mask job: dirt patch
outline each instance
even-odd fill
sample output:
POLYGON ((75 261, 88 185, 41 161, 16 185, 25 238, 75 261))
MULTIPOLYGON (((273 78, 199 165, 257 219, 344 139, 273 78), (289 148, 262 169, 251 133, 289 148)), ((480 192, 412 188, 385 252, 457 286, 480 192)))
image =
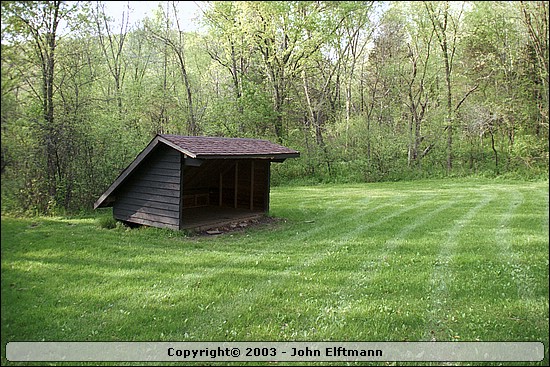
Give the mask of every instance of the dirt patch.
POLYGON ((264 216, 259 218, 251 219, 240 220, 221 226, 202 231, 193 232, 192 235, 197 236, 211 236, 220 235, 228 233, 235 233, 242 232, 248 229, 255 228, 260 228, 264 226, 272 226, 277 224, 286 222, 286 220, 282 218, 277 218, 264 216))

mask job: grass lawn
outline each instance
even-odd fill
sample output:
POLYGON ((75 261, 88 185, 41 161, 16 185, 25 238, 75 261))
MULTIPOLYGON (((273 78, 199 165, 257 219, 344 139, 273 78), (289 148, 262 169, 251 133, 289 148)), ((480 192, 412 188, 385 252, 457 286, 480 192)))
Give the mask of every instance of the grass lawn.
POLYGON ((5 360, 5 344, 9 341, 444 341, 544 341, 546 360, 528 365, 548 365, 549 319, 549 182, 530 182, 463 179, 369 184, 280 187, 272 188, 270 215, 284 219, 275 224, 217 236, 186 237, 183 233, 151 228, 127 229, 122 226, 107 230, 98 225, 111 211, 73 218, 15 218, 3 215, 1 227, 1 313, 2 365, 16 365, 5 360))

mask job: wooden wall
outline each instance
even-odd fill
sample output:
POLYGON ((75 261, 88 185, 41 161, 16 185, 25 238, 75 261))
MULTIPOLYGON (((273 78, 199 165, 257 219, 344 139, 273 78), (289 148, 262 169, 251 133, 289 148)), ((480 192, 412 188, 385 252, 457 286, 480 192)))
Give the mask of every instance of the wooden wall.
POLYGON ((180 197, 181 153, 164 145, 159 145, 141 164, 131 176, 117 189, 115 202, 113 206, 114 217, 119 220, 151 226, 175 229, 179 229, 180 217, 180 197))

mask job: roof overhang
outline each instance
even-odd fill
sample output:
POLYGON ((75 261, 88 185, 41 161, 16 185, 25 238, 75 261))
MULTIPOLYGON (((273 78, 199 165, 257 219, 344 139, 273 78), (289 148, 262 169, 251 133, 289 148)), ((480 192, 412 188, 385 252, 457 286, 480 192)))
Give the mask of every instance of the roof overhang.
POLYGON ((263 159, 270 160, 278 162, 281 162, 288 158, 296 158, 300 156, 299 154, 282 153, 277 155, 269 154, 257 154, 235 155, 215 155, 203 154, 195 156, 198 159, 263 159))

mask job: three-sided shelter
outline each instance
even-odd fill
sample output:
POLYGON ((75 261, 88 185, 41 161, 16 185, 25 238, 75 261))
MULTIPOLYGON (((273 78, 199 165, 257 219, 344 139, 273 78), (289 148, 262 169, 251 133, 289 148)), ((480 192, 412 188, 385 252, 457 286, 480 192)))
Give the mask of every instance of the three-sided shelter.
POLYGON ((282 162, 286 159, 299 157, 299 152, 266 140, 238 138, 204 137, 157 134, 147 146, 119 176, 94 204, 94 209, 112 206, 114 218, 120 221, 143 225, 181 230, 186 229, 204 230, 236 221, 260 217, 269 212, 270 174, 270 162, 282 162))

